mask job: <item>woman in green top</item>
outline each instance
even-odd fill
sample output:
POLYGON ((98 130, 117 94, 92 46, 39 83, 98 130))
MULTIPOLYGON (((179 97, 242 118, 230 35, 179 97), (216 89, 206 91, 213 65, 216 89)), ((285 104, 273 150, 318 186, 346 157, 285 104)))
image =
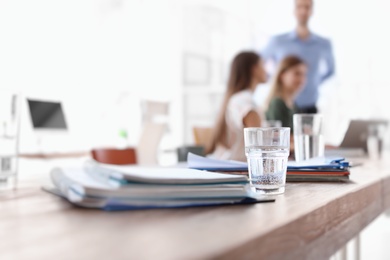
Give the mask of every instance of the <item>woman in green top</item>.
POLYGON ((292 120, 295 109, 294 99, 305 83, 306 78, 307 68, 303 60, 294 56, 288 56, 281 61, 279 66, 267 100, 266 101, 266 120, 280 120, 283 127, 290 127, 293 131, 293 124, 292 120))

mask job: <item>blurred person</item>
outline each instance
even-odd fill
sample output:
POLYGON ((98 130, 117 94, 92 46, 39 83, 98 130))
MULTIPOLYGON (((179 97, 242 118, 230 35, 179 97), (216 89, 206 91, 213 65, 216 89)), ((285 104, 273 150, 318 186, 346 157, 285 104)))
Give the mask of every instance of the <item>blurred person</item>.
POLYGON ((295 56, 288 56, 281 61, 279 65, 272 84, 270 92, 265 104, 266 110, 266 120, 277 120, 281 121, 283 127, 290 127, 293 132, 293 115, 296 110, 295 99, 298 94, 302 89, 305 83, 306 79, 307 67, 303 60, 295 56))
POLYGON ((253 94, 258 84, 266 81, 267 76, 263 66, 263 63, 259 55, 254 52, 240 52, 234 59, 232 63, 227 88, 219 115, 215 126, 213 130, 212 140, 206 150, 206 154, 212 154, 213 157, 220 159, 246 161, 244 146, 244 138, 243 129, 246 127, 260 127, 263 119, 263 114, 261 110, 255 103, 253 94))
POLYGON ((335 69, 334 60, 331 42, 327 39, 320 36, 309 30, 309 20, 313 12, 313 0, 295 0, 295 8, 294 12, 297 23, 297 25, 294 31, 272 37, 262 54, 264 61, 272 61, 277 65, 284 57, 292 55, 299 57, 305 62, 308 68, 306 84, 295 100, 298 112, 303 113, 317 113, 318 111, 316 104, 318 100, 319 92, 319 87, 323 82, 334 74, 335 69))

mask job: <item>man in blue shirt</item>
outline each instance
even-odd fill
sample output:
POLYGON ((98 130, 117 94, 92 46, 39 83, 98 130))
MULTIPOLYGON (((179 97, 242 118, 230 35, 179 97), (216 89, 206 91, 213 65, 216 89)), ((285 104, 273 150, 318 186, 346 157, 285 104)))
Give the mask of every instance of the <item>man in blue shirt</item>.
POLYGON ((294 55, 299 57, 304 60, 308 68, 306 84, 296 99, 296 105, 299 113, 317 113, 317 109, 316 105, 319 94, 319 85, 334 74, 334 61, 331 43, 329 40, 322 37, 311 32, 308 27, 309 20, 312 14, 313 4, 313 0, 295 0, 295 15, 297 22, 297 28, 292 32, 283 34, 272 37, 266 48, 262 53, 262 57, 266 61, 272 60, 277 65, 281 60, 287 56, 294 55))

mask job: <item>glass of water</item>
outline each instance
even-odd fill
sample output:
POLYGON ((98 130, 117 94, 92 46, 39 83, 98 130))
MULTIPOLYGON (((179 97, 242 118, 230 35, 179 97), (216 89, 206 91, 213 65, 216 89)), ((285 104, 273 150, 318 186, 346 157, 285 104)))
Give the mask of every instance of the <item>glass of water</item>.
POLYGON ((316 157, 324 156, 324 151, 325 147, 323 133, 322 134, 323 123, 323 119, 322 115, 318 114, 294 114, 293 118, 294 132, 294 139, 295 161, 303 161, 311 158, 316 157))
POLYGON ((367 147, 368 154, 369 158, 374 160, 376 159, 380 159, 382 154, 383 147, 383 143, 386 127, 387 126, 383 123, 374 123, 368 126, 367 147))
POLYGON ((265 128, 244 128, 245 151, 248 163, 249 174, 251 185, 260 193, 270 195, 280 194, 284 193, 285 189, 286 175, 290 144, 290 128, 286 127, 269 127, 265 128))

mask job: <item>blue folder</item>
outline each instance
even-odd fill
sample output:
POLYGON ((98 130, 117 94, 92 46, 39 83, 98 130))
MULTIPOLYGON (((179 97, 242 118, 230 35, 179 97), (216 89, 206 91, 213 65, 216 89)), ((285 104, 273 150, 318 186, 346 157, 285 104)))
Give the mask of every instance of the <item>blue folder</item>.
MULTIPOLYGON (((244 162, 224 160, 220 160, 201 156, 190 153, 188 154, 187 163, 188 167, 193 169, 213 171, 238 172, 248 171, 248 165, 244 162)), ((306 170, 310 169, 314 170, 319 169, 340 170, 344 170, 350 167, 350 164, 344 158, 336 157, 317 157, 301 162, 289 161, 287 166, 287 170, 306 170)))
MULTIPOLYGON (((247 197, 240 200, 232 201, 224 201, 217 202, 210 200, 209 202, 206 200, 201 202, 185 203, 179 203, 176 205, 165 205, 156 203, 155 205, 138 205, 124 202, 120 200, 114 199, 108 199, 105 203, 98 207, 88 207, 92 209, 95 208, 101 209, 107 211, 115 211, 134 210, 157 209, 171 209, 180 208, 201 207, 224 206, 243 205, 247 205, 261 203, 274 202, 276 198, 263 197, 259 198, 247 197)), ((72 204, 79 207, 85 208, 85 206, 71 201, 57 188, 45 186, 41 189, 52 194, 60 197, 72 204)), ((90 197, 90 199, 99 199, 90 197)))
POLYGON ((243 200, 236 202, 231 202, 209 203, 205 202, 203 203, 185 204, 177 206, 163 206, 159 205, 151 206, 142 206, 126 205, 119 203, 111 202, 104 206, 102 209, 106 211, 113 211, 134 210, 157 209, 171 209, 199 207, 208 207, 223 206, 246 205, 261 203, 273 202, 276 200, 273 198, 268 198, 264 199, 264 198, 260 200, 252 198, 244 198, 243 200))

